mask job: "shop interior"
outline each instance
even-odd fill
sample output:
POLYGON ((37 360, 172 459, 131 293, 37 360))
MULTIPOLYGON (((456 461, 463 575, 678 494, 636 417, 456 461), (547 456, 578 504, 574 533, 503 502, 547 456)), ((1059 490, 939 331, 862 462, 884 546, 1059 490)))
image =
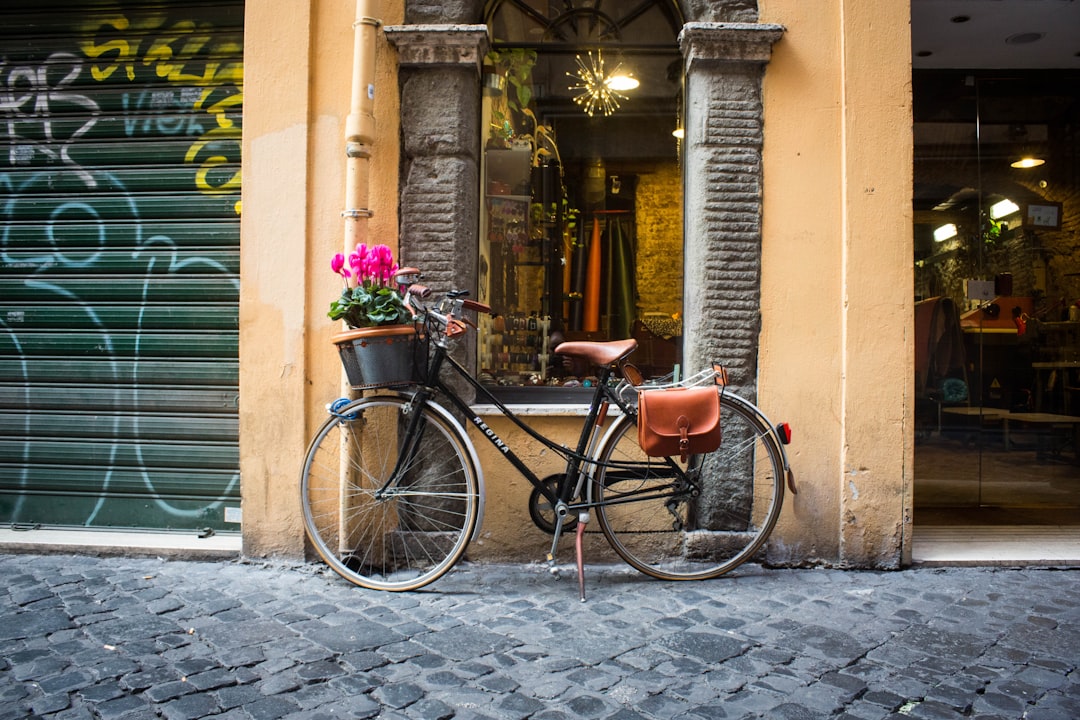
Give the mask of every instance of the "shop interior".
POLYGON ((682 63, 676 39, 680 23, 670 2, 655 1, 628 8, 605 7, 602 12, 591 3, 566 3, 563 13, 554 13, 546 2, 500 3, 489 21, 496 41, 484 64, 483 105, 484 134, 479 285, 482 299, 503 312, 498 318, 482 320, 479 351, 481 379, 503 401, 572 402, 589 393, 594 371, 553 353, 554 346, 565 340, 638 339, 639 348, 631 359, 646 378, 667 375, 680 363, 683 265, 680 126, 682 63))
POLYGON ((1053 528, 1061 538, 1074 539, 1080 520, 1080 279, 1080 45, 1055 54, 1051 42, 1063 19, 1029 13, 1010 18, 1008 13, 1021 3, 941 3, 935 8, 923 0, 913 1, 914 214, 916 415, 914 501, 915 539, 933 537, 933 531, 991 540, 1014 535, 1029 545, 1053 528), (971 25, 992 17, 998 23, 991 29, 986 22, 966 41, 971 25))

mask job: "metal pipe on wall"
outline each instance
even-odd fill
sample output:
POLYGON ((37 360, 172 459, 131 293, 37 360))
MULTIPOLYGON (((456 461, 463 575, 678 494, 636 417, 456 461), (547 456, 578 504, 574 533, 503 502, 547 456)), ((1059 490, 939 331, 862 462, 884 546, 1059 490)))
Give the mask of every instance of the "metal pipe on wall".
POLYGON ((350 110, 345 126, 345 146, 347 162, 345 196, 345 209, 342 214, 345 219, 344 251, 347 256, 358 244, 367 242, 367 220, 373 213, 367 206, 369 196, 371 147, 375 141, 375 118, 374 113, 376 34, 381 21, 374 17, 375 0, 357 0, 355 20, 353 24, 354 34, 353 68, 350 110))

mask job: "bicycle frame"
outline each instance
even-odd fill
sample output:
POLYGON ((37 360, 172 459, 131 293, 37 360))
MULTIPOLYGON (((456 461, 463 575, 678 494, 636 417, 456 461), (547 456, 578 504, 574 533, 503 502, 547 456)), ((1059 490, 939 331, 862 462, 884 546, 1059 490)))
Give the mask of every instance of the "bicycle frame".
MULTIPOLYGON (((763 547, 780 514, 785 475, 790 488, 793 478, 781 444, 791 441, 786 423, 774 427, 752 404, 728 392, 723 369, 709 368, 679 381, 644 384, 626 359, 636 347, 634 340, 570 343, 561 348, 566 355, 591 362, 598 375, 574 448, 533 428, 450 355, 455 339, 466 334, 471 324, 462 311, 490 312, 486 305, 465 300, 461 291, 451 291, 433 308, 412 303, 417 324, 426 324, 426 376, 365 398, 337 400, 309 446, 300 480, 305 528, 317 552, 337 573, 359 586, 382 590, 414 590, 436 580, 458 561, 482 528, 485 500, 484 474, 469 423, 531 484, 527 512, 538 529, 550 536, 547 567, 557 577, 561 537, 567 529, 573 534, 580 596, 584 602, 584 541, 593 515, 610 549, 638 571, 661 580, 710 579, 737 567, 763 547), (640 446, 637 429, 639 392, 712 385, 727 411, 723 446, 685 458, 653 457, 640 446), (556 472, 545 463, 542 478, 473 407, 478 401, 510 420, 514 439, 518 431, 557 455, 563 466, 556 472), (608 409, 622 411, 608 423, 608 409)), ((431 292, 419 286, 416 298, 431 292)))
MULTIPOLYGON (((415 402, 425 403, 438 393, 445 396, 511 464, 525 479, 555 507, 561 507, 566 512, 587 510, 599 504, 587 499, 570 505, 570 501, 587 478, 588 466, 600 466, 629 469, 634 466, 626 463, 599 463, 589 452, 597 445, 596 430, 603 421, 602 414, 611 403, 616 404, 624 414, 634 415, 633 407, 607 386, 613 372, 611 368, 601 368, 598 384, 592 397, 576 448, 572 450, 538 433, 499 400, 450 355, 446 347, 436 343, 430 360, 427 382, 421 385, 412 396, 415 402), (552 491, 494 430, 443 380, 442 373, 444 366, 448 366, 453 374, 465 380, 477 393, 481 399, 494 405, 502 415, 531 437, 553 451, 567 458, 567 466, 556 490, 552 491)), ((608 500, 606 504, 638 501, 650 494, 655 497, 672 494, 650 490, 643 494, 628 494, 616 501, 608 500)), ((689 480, 682 469, 670 459, 658 460, 658 464, 667 466, 672 471, 672 477, 689 480)), ((411 451, 403 447, 398 464, 411 451)), ((394 472, 387 484, 393 483, 394 472)))

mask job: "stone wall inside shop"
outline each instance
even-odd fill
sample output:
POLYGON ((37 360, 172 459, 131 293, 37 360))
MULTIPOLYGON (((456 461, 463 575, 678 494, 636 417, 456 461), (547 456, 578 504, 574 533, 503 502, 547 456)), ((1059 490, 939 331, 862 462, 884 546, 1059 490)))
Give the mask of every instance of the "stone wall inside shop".
POLYGON ((1048 303, 1061 302, 1071 304, 1080 300, 1080 275, 1075 274, 1080 264, 1080 187, 1071 183, 1050 182, 1045 188, 1039 186, 1037 181, 1032 181, 1032 191, 1037 190, 1048 201, 1062 203, 1061 230, 1039 229, 1034 231, 1034 248, 1038 250, 1033 259, 1034 266, 1041 272, 1045 271, 1045 291, 1048 303))
POLYGON ((964 279, 988 279, 1007 272, 1012 275, 1013 296, 1036 298, 1036 311, 1046 309, 1046 320, 1063 320, 1069 305, 1080 299, 1080 277, 1074 273, 1080 261, 1080 189, 1070 184, 1042 183, 1035 178, 1014 185, 1019 191, 1028 193, 1028 197, 1062 204, 1062 225, 1060 229, 1044 228, 1021 225, 1021 213, 1004 219, 1000 235, 984 231, 981 239, 972 219, 960 226, 961 234, 934 247, 934 255, 916 266, 916 295, 920 297, 948 296, 962 306, 966 305, 964 279))
POLYGON ((675 162, 656 166, 651 172, 640 175, 636 191, 637 265, 637 279, 639 316, 649 313, 661 313, 669 316, 682 312, 683 282, 683 243, 681 170, 675 162))

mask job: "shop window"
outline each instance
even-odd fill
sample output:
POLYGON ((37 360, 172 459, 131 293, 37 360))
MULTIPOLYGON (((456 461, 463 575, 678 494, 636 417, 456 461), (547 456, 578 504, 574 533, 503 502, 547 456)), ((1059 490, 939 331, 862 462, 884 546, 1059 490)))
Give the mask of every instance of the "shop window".
POLYGON ((592 370, 557 357, 552 350, 561 340, 637 338, 641 347, 631 359, 649 377, 670 373, 680 360, 683 262, 681 136, 682 61, 676 39, 682 24, 677 8, 667 0, 610 6, 588 1, 551 3, 534 0, 493 2, 486 15, 493 42, 484 66, 479 287, 482 298, 502 314, 483 323, 478 354, 483 380, 506 398, 525 395, 554 400, 590 383, 592 370))

